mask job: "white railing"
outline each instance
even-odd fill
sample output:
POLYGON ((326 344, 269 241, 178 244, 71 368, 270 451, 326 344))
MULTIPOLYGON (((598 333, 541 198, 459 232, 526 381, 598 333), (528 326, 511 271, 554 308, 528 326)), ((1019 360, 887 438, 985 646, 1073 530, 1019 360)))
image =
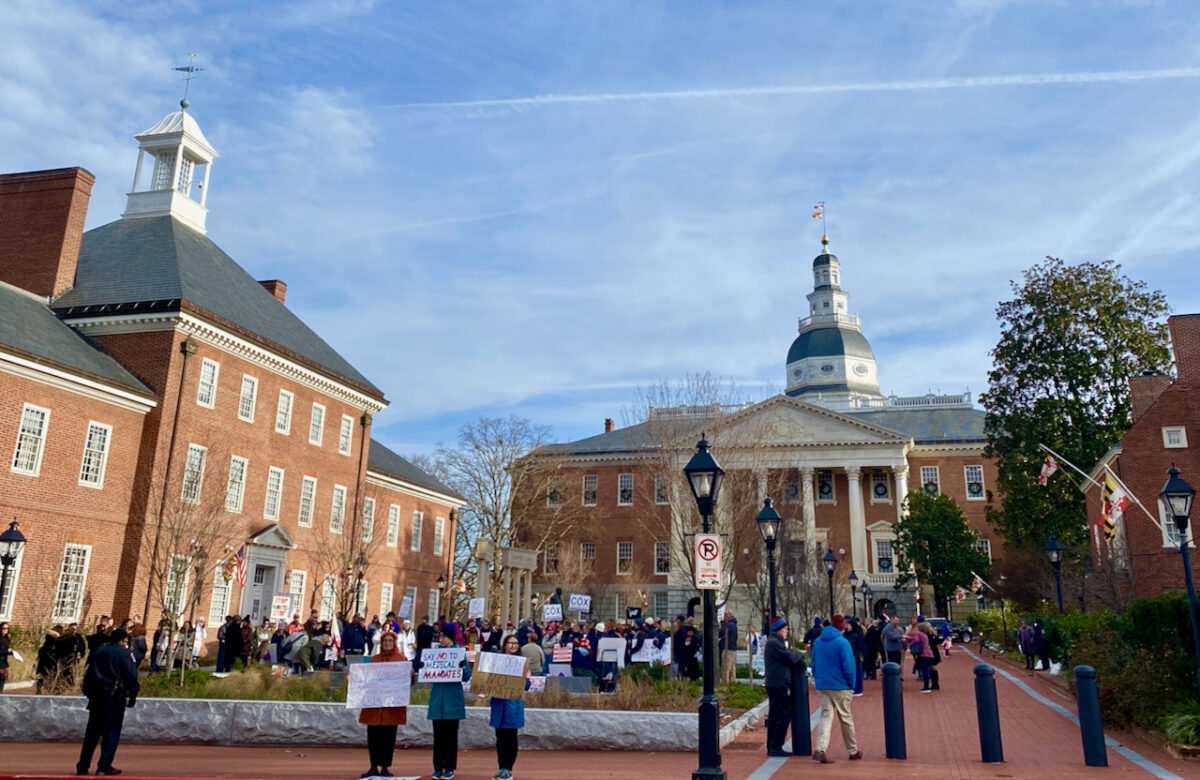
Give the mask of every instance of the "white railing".
POLYGON ((800 318, 798 324, 798 331, 804 331, 806 327, 816 324, 827 324, 831 323, 844 324, 856 328, 860 327, 859 319, 857 315, 847 314, 835 314, 821 314, 800 318))
POLYGON ((889 588, 894 589, 896 585, 897 573, 872 573, 867 575, 867 581, 872 588, 889 588))

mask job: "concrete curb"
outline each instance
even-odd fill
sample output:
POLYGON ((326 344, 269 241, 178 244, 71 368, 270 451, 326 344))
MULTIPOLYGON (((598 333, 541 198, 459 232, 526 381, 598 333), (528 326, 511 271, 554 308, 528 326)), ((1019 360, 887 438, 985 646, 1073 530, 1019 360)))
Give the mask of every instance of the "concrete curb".
POLYGON ((767 714, 769 707, 769 701, 765 700, 722 728, 720 732, 720 747, 723 748, 735 739, 747 728, 758 724, 767 714))

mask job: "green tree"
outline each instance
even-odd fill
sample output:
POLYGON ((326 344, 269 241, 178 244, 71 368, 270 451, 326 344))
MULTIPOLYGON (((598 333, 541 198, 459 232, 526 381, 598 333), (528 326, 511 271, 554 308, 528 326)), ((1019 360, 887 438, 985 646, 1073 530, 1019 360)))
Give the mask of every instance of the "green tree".
POLYGON ((969 528, 965 514, 953 499, 945 495, 933 495, 914 489, 907 497, 908 515, 896 525, 895 549, 897 557, 898 587, 903 587, 915 577, 934 588, 935 603, 943 605, 956 588, 971 583, 973 571, 983 576, 989 564, 988 556, 977 548, 979 533, 969 528))
POLYGON ((1014 299, 1000 303, 997 312, 1002 334, 994 351, 988 391, 980 398, 985 410, 986 455, 996 460, 1000 507, 990 504, 986 515, 1010 543, 1023 546, 1040 545, 1052 534, 1068 545, 1086 541, 1085 499, 1070 476, 1056 475, 1044 488, 1037 481, 1045 455, 1037 446, 1043 443, 1085 470, 1099 461, 1130 424, 1129 378, 1144 371, 1168 372, 1170 365, 1165 317, 1169 310, 1162 292, 1148 290, 1145 283, 1121 275, 1121 266, 1112 261, 1072 263, 1050 257, 1025 271, 1023 283, 1012 282, 1014 299))

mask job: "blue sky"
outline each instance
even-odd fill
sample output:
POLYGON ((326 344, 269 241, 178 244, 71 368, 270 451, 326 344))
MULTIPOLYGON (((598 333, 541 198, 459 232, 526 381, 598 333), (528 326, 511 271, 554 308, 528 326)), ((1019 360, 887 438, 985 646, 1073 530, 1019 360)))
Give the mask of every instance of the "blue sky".
POLYGON ((785 357, 811 286, 810 264, 821 238, 810 207, 824 200, 845 286, 879 361, 882 389, 899 394, 982 391, 998 331, 993 310, 1023 269, 1049 254, 1072 260, 1116 258, 1129 274, 1165 291, 1175 312, 1200 312, 1200 5, 1187 2, 660 2, 179 2, 69 2, 8 0, 0 13, 0 172, 81 165, 96 174, 88 227, 118 219, 137 159, 133 136, 176 108, 183 85, 171 70, 193 51, 204 70, 191 88, 191 111, 218 152, 208 199, 210 236, 256 277, 288 282, 288 304, 384 390, 393 405, 376 419, 375 437, 403 452, 424 452, 476 417, 517 414, 552 427, 557 441, 591 435, 633 403, 636 389, 704 370, 745 385, 754 398, 783 389, 785 357))

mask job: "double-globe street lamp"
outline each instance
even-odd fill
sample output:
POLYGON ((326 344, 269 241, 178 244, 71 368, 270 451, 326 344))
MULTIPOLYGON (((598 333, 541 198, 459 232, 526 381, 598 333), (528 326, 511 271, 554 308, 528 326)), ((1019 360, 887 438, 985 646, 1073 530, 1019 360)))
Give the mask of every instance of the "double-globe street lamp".
MULTIPOLYGON (((698 750, 699 768, 692 773, 693 780, 724 780, 726 775, 721 766, 719 736, 718 703, 715 695, 716 633, 716 616, 712 589, 702 590, 704 628, 702 637, 703 691, 698 710, 698 750)), ((702 438, 697 444, 697 450, 683 470, 686 476, 702 519, 702 533, 711 533, 711 518, 725 473, 708 451, 709 443, 702 438)))
POLYGON ((858 593, 857 587, 859 579, 855 570, 852 569, 848 579, 853 602, 853 611, 855 615, 857 615, 858 593))
POLYGON ((1196 492, 1190 485, 1179 476, 1179 471, 1173 464, 1168 471, 1169 477, 1160 494, 1160 501, 1172 517, 1178 532, 1180 553, 1183 560, 1185 582, 1187 589, 1192 627, 1194 649, 1197 657, 1198 671, 1196 683, 1200 684, 1200 613, 1193 579, 1189 546, 1188 527, 1191 504, 1196 492))
POLYGON ((873 592, 865 578, 860 585, 860 590, 863 596, 864 608, 866 616, 868 620, 873 618, 872 601, 873 592))
POLYGON ((3 612, 6 601, 6 588, 9 577, 9 572, 15 565, 26 540, 22 533, 18 529, 18 522, 14 519, 10 524, 7 530, 0 534, 0 612, 3 612))
POLYGON ((831 547, 828 547, 822 561, 827 572, 829 593, 829 609, 828 618, 830 621, 835 613, 834 605, 833 584, 834 571, 837 564, 837 558, 831 547))
POLYGON ((1050 536, 1045 546, 1044 551, 1053 566, 1054 571, 1056 591, 1058 610, 1061 615, 1064 611, 1063 606, 1061 571, 1062 561, 1064 553, 1064 549, 1055 536, 1050 536))
POLYGON ((759 531, 765 543, 768 555, 769 600, 770 610, 768 622, 773 621, 778 614, 776 592, 775 552, 778 532, 782 522, 782 518, 774 508, 772 499, 768 497, 764 499, 763 507, 756 518, 759 531))

